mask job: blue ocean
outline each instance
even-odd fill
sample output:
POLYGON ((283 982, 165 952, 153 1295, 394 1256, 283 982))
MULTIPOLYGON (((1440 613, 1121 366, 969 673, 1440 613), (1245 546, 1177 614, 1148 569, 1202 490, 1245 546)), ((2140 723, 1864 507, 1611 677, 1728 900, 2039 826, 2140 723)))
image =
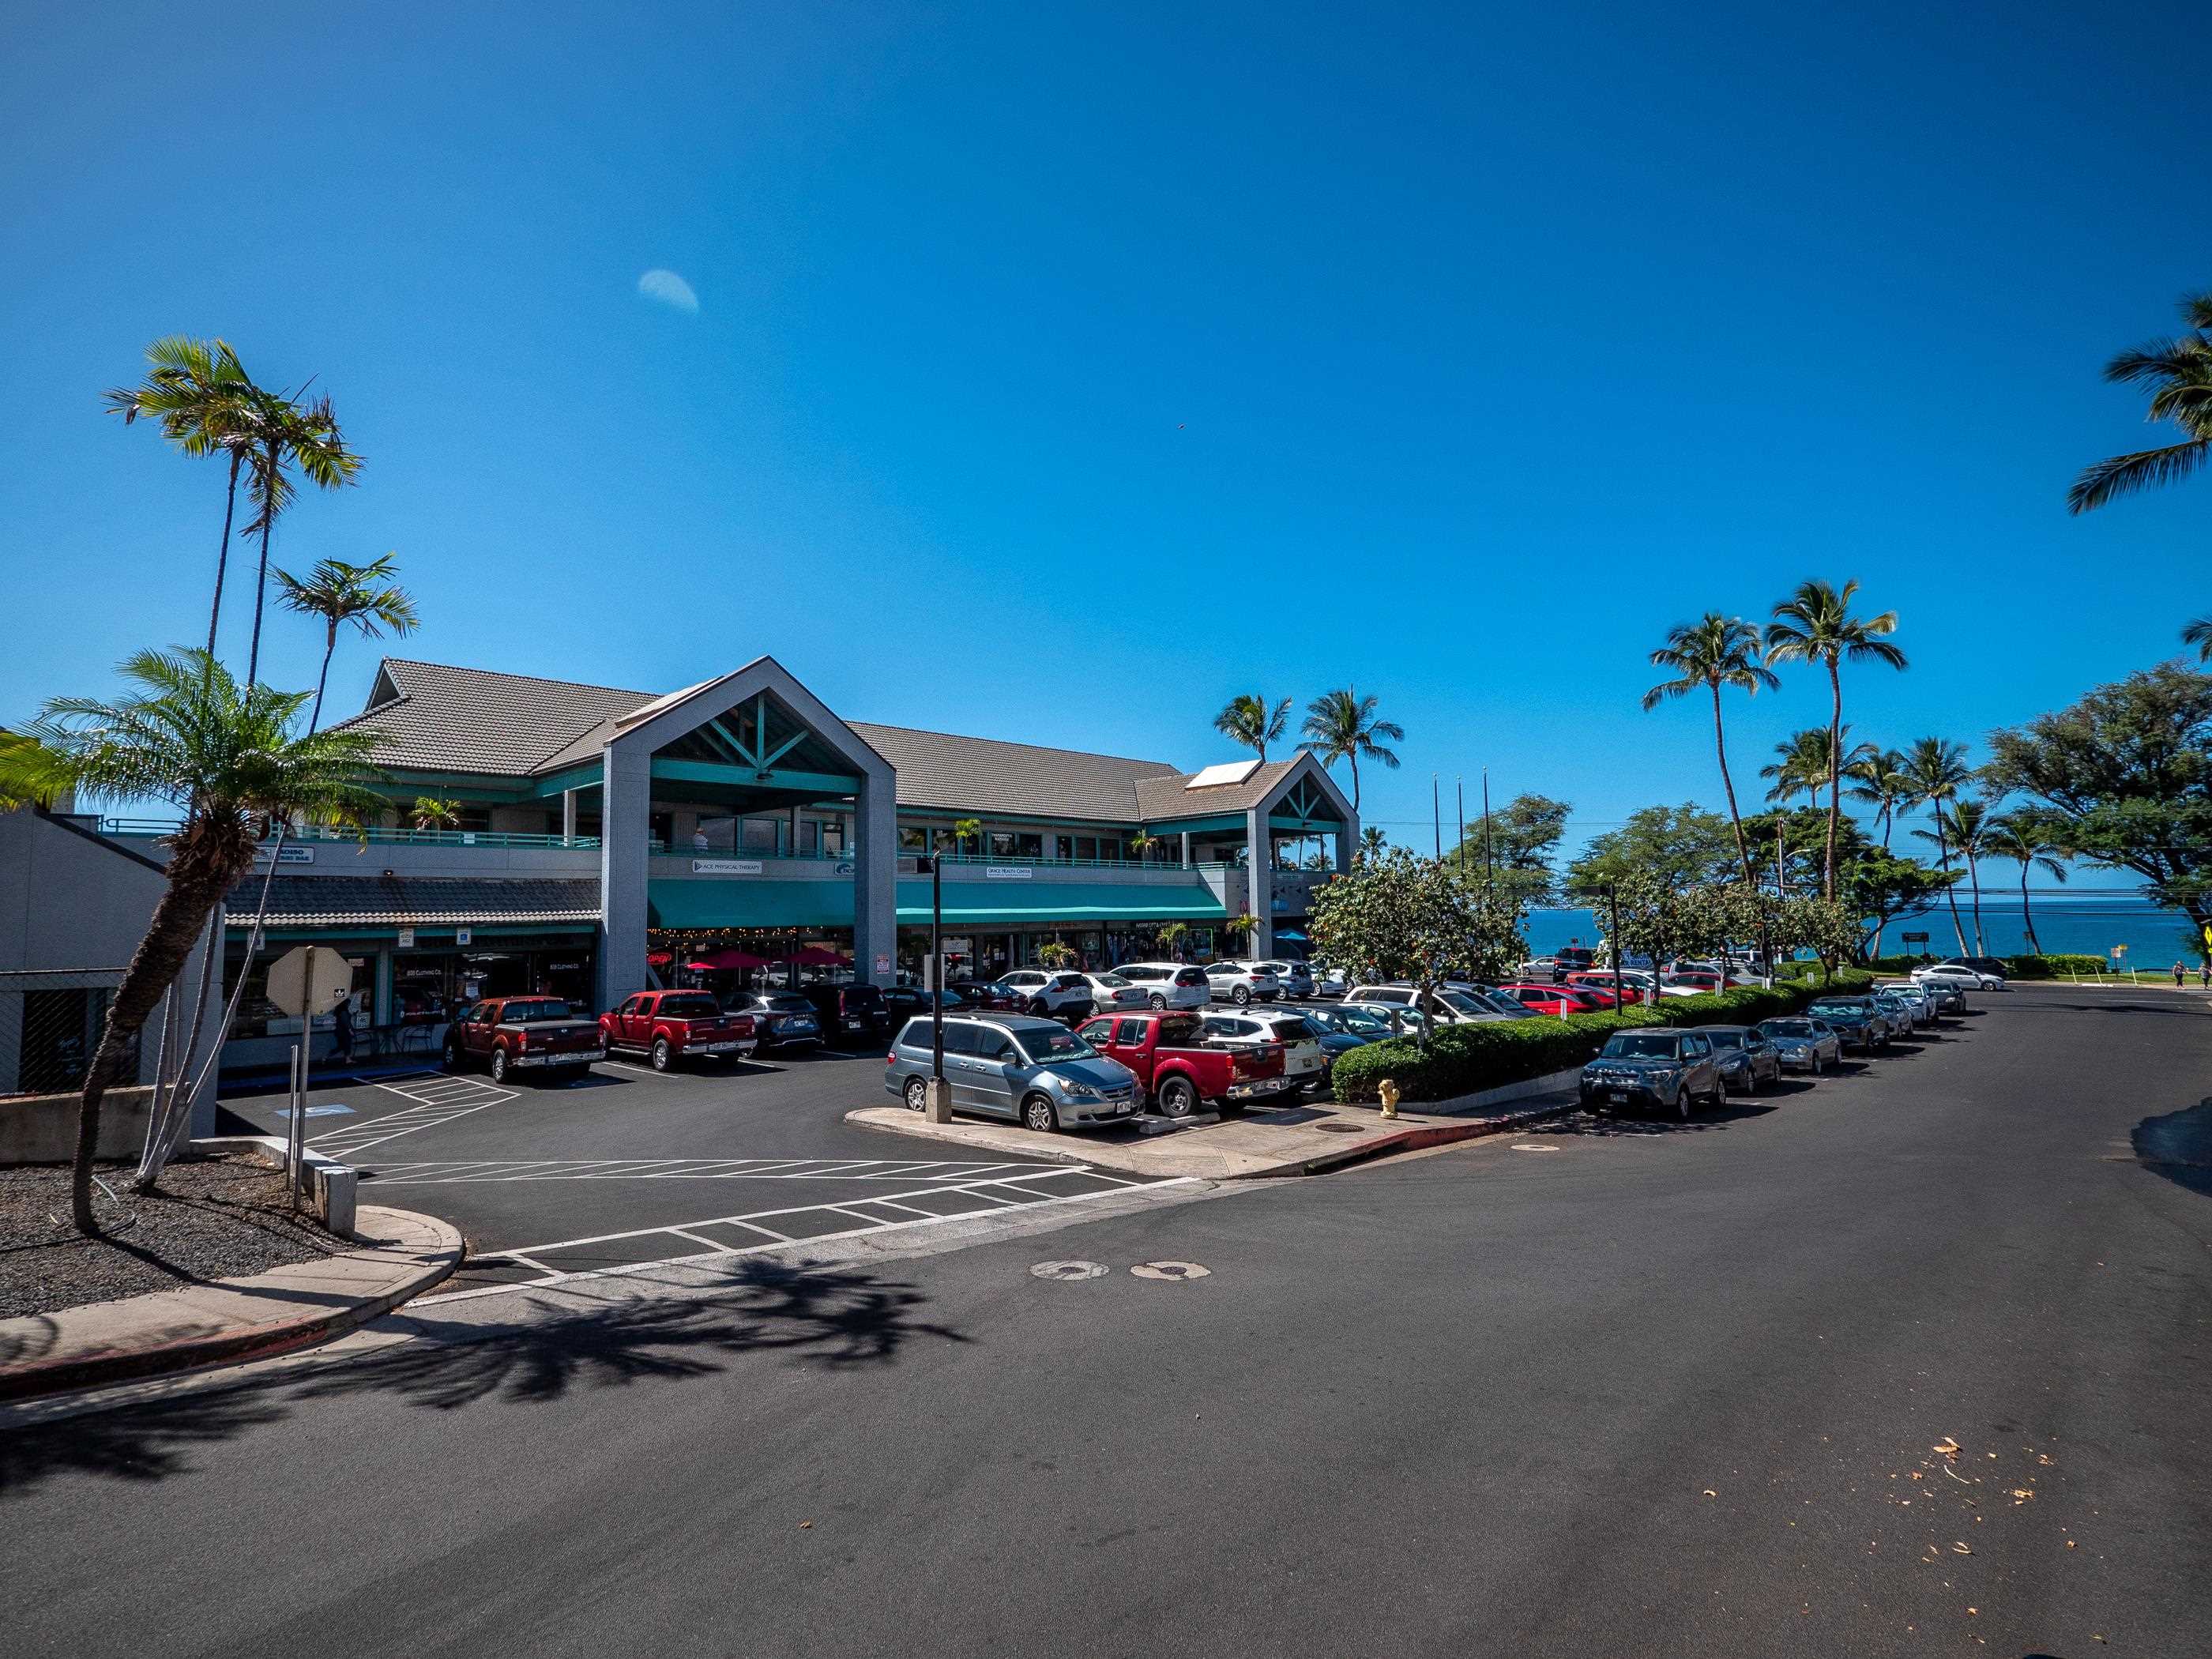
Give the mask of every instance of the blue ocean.
MULTIPOLYGON (((2126 892, 2087 892, 2059 897, 2034 897, 2029 908, 2036 936, 2045 953, 2081 953, 2112 958, 2115 946, 2124 946, 2124 965, 2156 970, 2183 958, 2193 968, 2204 951, 2189 917, 2126 892)), ((1959 912, 1968 953, 2010 957, 2030 950, 2019 894, 1984 894, 1981 907, 1979 950, 1970 900, 1961 894, 1959 912)), ((1925 914, 1893 921, 1886 930, 1881 954, 1899 954, 1927 951, 1941 955, 1955 954, 1960 947, 1948 905, 1941 903, 1925 914), (1901 934, 1926 933, 1927 944, 1905 942, 1901 934)), ((1598 917, 1589 909, 1561 908, 1533 912, 1528 921, 1528 943, 1538 954, 1547 954, 1571 942, 1594 945, 1602 932, 1598 917)))

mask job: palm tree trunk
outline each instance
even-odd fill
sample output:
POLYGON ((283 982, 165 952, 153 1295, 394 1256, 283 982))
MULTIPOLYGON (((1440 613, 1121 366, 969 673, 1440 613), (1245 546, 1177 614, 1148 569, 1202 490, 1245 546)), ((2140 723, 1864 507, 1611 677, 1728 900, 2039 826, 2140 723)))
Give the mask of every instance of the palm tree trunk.
POLYGON ((183 840, 171 859, 166 890, 110 1003, 105 1027, 81 1094, 77 1141, 72 1164, 71 1217, 79 1233, 90 1237, 100 1231, 90 1204, 103 1097, 129 1052, 131 1042, 184 966, 211 909, 235 877, 233 862, 183 840))
POLYGON ((1741 823, 1738 805, 1726 758, 1722 706, 1719 683, 1716 681, 1711 684, 1717 755, 1747 886, 1756 887, 1754 868, 1741 823))
POLYGON ((1978 860, 1971 850, 1961 848, 1967 866, 1972 896, 1972 912, 1975 925, 1975 944, 1977 954, 1986 956, 1987 952, 1983 926, 1978 878, 1978 860))
MULTIPOLYGON (((1962 924, 1956 902, 1954 884, 1947 884, 1945 890, 1947 902, 1954 924, 1960 955, 1966 955, 1966 945, 1962 924)), ((1936 806, 1936 823, 1939 850, 1939 866, 1945 874, 1949 874, 1948 841, 1940 803, 1936 806)))
POLYGON ((210 656, 213 658, 216 647, 217 629, 227 570, 228 545, 232 533, 237 481, 243 453, 234 448, 231 454, 226 502, 226 512, 218 561, 207 647, 210 656))
POLYGON ((1353 805, 1355 815, 1358 812, 1360 799, 1360 790, 1356 753, 1347 756, 1353 786, 1353 805))
POLYGON ((277 461, 277 448, 273 441, 269 445, 268 465, 271 475, 270 486, 264 500, 262 520, 258 568, 257 577, 246 685, 249 691, 258 682, 258 660, 264 603, 270 548, 275 514, 275 477, 277 461))
POLYGON ((2029 896, 2030 863, 2022 860, 2021 867, 2021 889, 2023 911, 2023 923, 2027 943, 2032 954, 2040 957, 2043 953, 2033 926, 2029 896))
POLYGON ((1883 827, 1883 847, 1886 854, 1891 850, 1891 841, 1894 818, 1894 803, 1886 798, 1881 813, 1883 827))
POLYGON ((1839 670, 1837 658, 1831 656, 1828 662, 1832 685, 1832 701, 1830 798, 1825 860, 1825 896, 1832 902, 1836 897, 1836 854, 1839 817, 1841 706, 1839 670))
POLYGON ((337 636, 337 623, 333 620, 328 623, 325 653, 321 665, 307 734, 313 736, 319 728, 320 709, 323 704, 328 670, 334 653, 336 640, 337 636))

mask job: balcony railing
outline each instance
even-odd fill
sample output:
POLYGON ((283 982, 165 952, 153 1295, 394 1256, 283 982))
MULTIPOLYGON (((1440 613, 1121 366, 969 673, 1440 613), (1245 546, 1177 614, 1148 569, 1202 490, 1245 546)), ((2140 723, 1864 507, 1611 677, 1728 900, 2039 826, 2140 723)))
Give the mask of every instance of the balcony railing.
MULTIPOLYGON (((1038 857, 994 856, 979 854, 942 853, 937 855, 947 865, 1036 867, 1048 869, 1103 869, 1127 872, 1162 871, 1217 871, 1234 867, 1223 863, 1193 862, 1186 865, 1172 860, 1125 859, 1048 859, 1038 857)), ((916 849, 902 848, 902 858, 915 858, 927 855, 916 849)))
MULTIPOLYGON (((428 830, 409 828, 374 826, 358 829, 313 825, 292 829, 286 836, 287 843, 338 843, 503 848, 553 848, 597 850, 601 845, 599 837, 524 832, 455 830, 428 830)), ((115 837, 150 838, 173 836, 180 826, 176 821, 105 817, 100 820, 101 833, 115 837)), ((274 836, 264 839, 263 846, 274 845, 274 836)))

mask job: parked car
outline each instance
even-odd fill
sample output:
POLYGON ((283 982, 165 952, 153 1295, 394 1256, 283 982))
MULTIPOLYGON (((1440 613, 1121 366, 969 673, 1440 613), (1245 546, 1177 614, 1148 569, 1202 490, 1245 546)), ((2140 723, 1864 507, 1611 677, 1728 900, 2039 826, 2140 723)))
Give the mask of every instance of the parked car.
POLYGON ((1366 1014, 1383 1023, 1387 1034, 1407 1037, 1416 1036, 1423 1028, 1451 1023, 1448 1021, 1433 1022, 1420 1010, 1405 1003, 1347 997, 1338 1007, 1346 1012, 1366 1014))
POLYGON ((1291 1091, 1279 1047, 1211 1042, 1202 1029, 1206 1017, 1180 1012, 1096 1016, 1078 1030, 1098 1052, 1127 1067, 1135 1075, 1148 1100, 1163 1115, 1185 1119, 1209 1103, 1231 1115, 1251 1102, 1291 1091))
POLYGON ((1255 1001, 1273 1002, 1281 996, 1281 985, 1277 977, 1257 963, 1229 959, 1206 964, 1205 970, 1213 1000, 1226 1000, 1242 1007, 1255 1001))
POLYGON ((1712 1025, 1696 1028, 1711 1040, 1725 1087, 1756 1095, 1769 1080, 1779 1080, 1782 1070, 1780 1056, 1772 1041, 1756 1025, 1712 1025))
POLYGON ((1385 1040, 1393 1034, 1387 1018, 1352 1005, 1332 1004, 1305 1010, 1303 1017, 1323 1033, 1352 1036, 1363 1042, 1385 1040))
POLYGON ((1203 1009, 1211 1004, 1212 988, 1204 969, 1193 964, 1170 963, 1138 963, 1124 964, 1113 971, 1145 991, 1146 1006, 1155 1011, 1203 1009))
POLYGON ((1304 962, 1285 959, 1273 959, 1256 963, 1258 967, 1273 973, 1278 981, 1283 998, 1298 1000, 1311 1000, 1316 994, 1316 981, 1309 967, 1304 962))
POLYGON ((1698 969, 1680 970, 1665 976, 1662 982, 1662 994, 1682 990, 1692 994, 1717 994, 1731 987, 1726 976, 1718 971, 1698 969))
POLYGON ((1341 968, 1328 967, 1320 970, 1316 981, 1316 993, 1320 996, 1340 998, 1347 993, 1352 981, 1352 975, 1341 968))
POLYGON ((891 1016, 880 988, 871 983, 829 984, 820 983, 799 987, 798 991, 814 1008, 824 1041, 848 1047, 866 1048, 880 1044, 891 1028, 891 1016))
POLYGON ((1961 961, 1950 961, 1913 969, 1911 976, 1917 981, 1942 983, 1964 990, 2000 991, 2007 988, 2004 976, 1986 972, 1961 961))
POLYGON ((1945 988, 1905 980, 1877 983, 1873 993, 1878 996, 1893 994, 1907 1000, 1915 1005, 1920 1026, 1931 1026, 1937 1022, 1954 995, 1963 996, 1945 988))
POLYGON ((1467 997, 1481 1010, 1494 1012, 1509 1019, 1536 1018, 1534 1012, 1493 985, 1474 981, 1453 980, 1445 981, 1441 988, 1467 997))
POLYGON ((823 1038, 819 1018, 813 1004, 805 996, 791 990, 751 994, 730 1004, 732 1012, 745 1012, 755 1018, 760 1051, 820 1045, 823 1038))
POLYGON ((1291 1092, 1325 1080, 1327 1068, 1320 1031, 1296 1012, 1284 1011, 1247 1013, 1209 1013, 1200 1017, 1205 1039, 1216 1044, 1280 1048, 1283 1054, 1283 1073, 1291 1092))
POLYGON ((1920 999, 1876 988, 1868 994, 1891 1020, 1893 1034, 1908 1035, 1920 1028, 1928 1018, 1920 999))
POLYGON ((1553 956, 1557 965, 1571 975, 1592 969, 1596 962, 1596 951, 1592 948, 1570 945, 1557 951, 1553 956))
POLYGON ((1522 962, 1517 970, 1517 981, 1531 982, 1560 982, 1572 969, 1554 957, 1545 957, 1522 962))
POLYGON ((1887 1016, 1870 997, 1838 995, 1820 997, 1809 1006, 1806 1012, 1832 1027, 1844 1049, 1856 1048, 1866 1056, 1889 1047, 1892 1029, 1887 1016))
POLYGON ((1817 1077, 1829 1066, 1841 1063, 1841 1040, 1835 1030, 1820 1019, 1800 1016, 1774 1018, 1759 1023, 1758 1029, 1772 1044, 1784 1070, 1802 1070, 1817 1077))
POLYGON ((605 1048, 644 1054, 655 1072, 665 1072, 684 1060, 715 1059, 729 1061, 753 1054, 757 1045, 757 1021, 748 1013, 726 1013, 713 995, 699 991, 650 990, 632 994, 615 1009, 601 1015, 599 1023, 605 1048))
MULTIPOLYGON (((1430 995, 1437 1023, 1446 1024, 1484 1023, 1504 1017, 1496 1007, 1464 992, 1439 986, 1431 988, 1430 995)), ((1403 1008, 1415 1006, 1420 995, 1419 987, 1401 982, 1353 986, 1344 999, 1347 1004, 1393 1005, 1403 1008)))
POLYGON ((1148 989, 1117 972, 1084 975, 1091 990, 1094 1011, 1102 1012, 1139 1009, 1148 1007, 1148 989))
POLYGON ((1935 965, 1943 967, 1965 966, 1989 977, 2002 981, 2008 979, 2010 970, 2008 963, 2003 959, 1988 956, 1962 955, 1943 959, 1935 965))
POLYGON ((1606 1012, 1610 1005, 1609 993, 1601 1000, 1596 994, 1564 985, 1528 982, 1500 986, 1500 992, 1513 998, 1534 1012, 1549 1016, 1606 1012))
MULTIPOLYGON (((917 1014, 928 1014, 932 1006, 932 994, 924 988, 902 985, 881 988, 887 1012, 895 1019, 903 1019, 917 1014)), ((949 985, 939 995, 947 1013, 971 1007, 970 1000, 949 985)))
POLYGON ((1020 991, 1000 980, 951 981, 947 988, 957 993, 975 1012, 1024 1012, 1027 1000, 1020 991))
MULTIPOLYGON (((1140 1086, 1134 1073, 1056 1021, 1024 1015, 981 1017, 964 1014, 943 1021, 945 1073, 955 1111, 1014 1120, 1037 1133, 1127 1121, 1141 1109, 1140 1086)), ((910 1019, 897 1035, 887 1059, 886 1091, 915 1110, 922 1109, 933 1066, 933 1021, 910 1019)))
POLYGON ((1699 1030, 1645 1027, 1612 1034, 1600 1054, 1583 1066, 1578 1090, 1583 1109, 1596 1112, 1642 1106, 1671 1112, 1686 1121, 1699 1102, 1716 1108, 1725 1103, 1725 1087, 1711 1040, 1699 1030))
POLYGON ((481 999, 459 1010, 447 1028, 443 1051, 444 1066, 450 1072, 480 1064, 488 1069, 494 1083, 504 1082, 512 1071, 527 1070, 549 1078, 568 1079, 582 1076, 594 1062, 605 1059, 605 1048, 598 1021, 576 1013, 565 1000, 544 996, 481 999))
POLYGON ((1067 1018, 1083 1018, 1093 1010, 1093 993, 1087 975, 1073 970, 1016 969, 1003 975, 999 982, 1014 991, 1022 1000, 1022 1012, 1034 1016, 1067 1018))

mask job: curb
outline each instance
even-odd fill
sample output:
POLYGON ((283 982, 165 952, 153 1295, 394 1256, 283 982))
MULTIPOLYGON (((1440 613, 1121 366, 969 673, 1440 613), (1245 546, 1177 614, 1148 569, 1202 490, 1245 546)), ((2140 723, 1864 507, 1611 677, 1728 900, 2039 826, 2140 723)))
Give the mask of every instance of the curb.
POLYGON ((1556 1103, 1528 1111, 1457 1123, 1439 1123, 1408 1130, 1400 1135, 1367 1142, 1339 1153, 1318 1155, 1295 1166, 1297 1174, 1316 1174, 1401 1152, 1407 1152, 1492 1135, 1515 1132, 1532 1124, 1569 1115, 1578 1109, 1572 1103, 1556 1103))
MULTIPOLYGON (((337 1308, 319 1308, 308 1314, 232 1328, 213 1334, 52 1361, 37 1361, 0 1368, 0 1401, 10 1401, 265 1358, 318 1344, 373 1321, 447 1279, 459 1265, 465 1246, 459 1232, 447 1223, 418 1212, 385 1209, 383 1212, 422 1226, 437 1235, 437 1244, 428 1252, 409 1249, 408 1255, 425 1257, 413 1273, 392 1279, 374 1293, 337 1308)), ((221 1288, 226 1281, 210 1281, 212 1288, 221 1288)))

